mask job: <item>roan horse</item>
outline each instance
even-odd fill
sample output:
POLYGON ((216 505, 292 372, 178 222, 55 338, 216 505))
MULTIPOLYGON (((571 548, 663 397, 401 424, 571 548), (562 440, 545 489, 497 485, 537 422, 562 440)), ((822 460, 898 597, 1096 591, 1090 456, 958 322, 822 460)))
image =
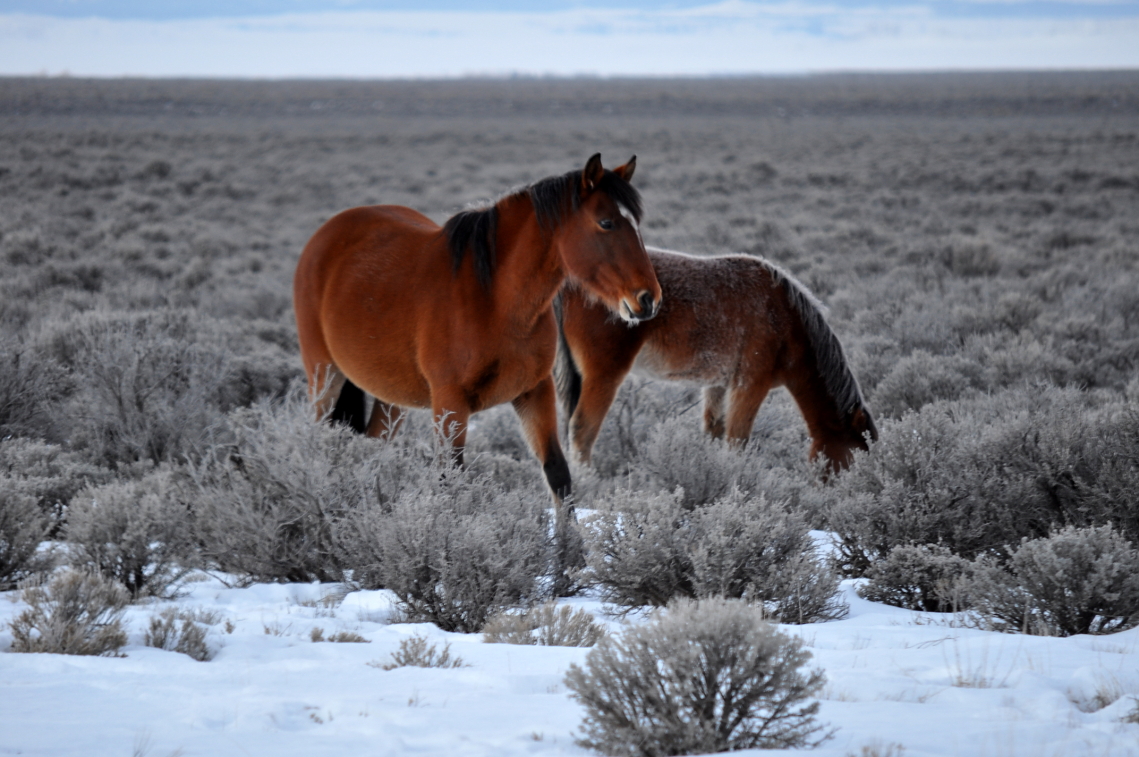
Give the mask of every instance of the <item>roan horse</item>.
POLYGON ((372 436, 394 435, 406 407, 431 408, 437 426, 450 439, 455 460, 460 464, 470 414, 509 401, 520 418, 529 445, 540 460, 563 522, 562 501, 570 491, 570 472, 557 439, 556 402, 552 373, 558 333, 551 301, 568 280, 631 323, 655 316, 661 301, 660 289, 636 226, 641 214, 640 196, 630 184, 636 158, 613 170, 605 170, 597 154, 580 170, 548 178, 499 199, 487 208, 459 212, 441 227, 417 211, 399 205, 350 208, 327 221, 309 240, 299 260, 294 282, 294 303, 302 358, 318 418, 332 417, 372 436), (376 399, 370 419, 365 423, 365 392, 376 399))
POLYGON ((558 307, 560 341, 555 372, 559 394, 568 418, 573 452, 587 464, 600 427, 624 377, 633 369, 652 377, 704 385, 704 429, 713 436, 742 447, 749 437, 759 407, 772 388, 785 385, 796 402, 812 436, 811 459, 824 454, 833 473, 850 466, 855 448, 867 450, 866 437, 877 440, 877 429, 836 336, 824 318, 822 306, 799 282, 769 261, 745 255, 699 257, 649 247, 648 252, 664 294, 661 312, 651 321, 631 326, 616 322, 584 291, 571 285, 563 289, 558 307))

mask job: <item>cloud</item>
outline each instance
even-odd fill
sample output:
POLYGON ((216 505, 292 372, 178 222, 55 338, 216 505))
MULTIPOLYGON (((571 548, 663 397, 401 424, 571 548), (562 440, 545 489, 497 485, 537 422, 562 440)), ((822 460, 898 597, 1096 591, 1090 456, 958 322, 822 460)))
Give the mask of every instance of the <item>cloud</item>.
POLYGON ((946 16, 921 3, 897 3, 887 7, 798 2, 757 3, 729 0, 711 5, 660 10, 567 9, 549 12, 377 11, 360 10, 169 21, 138 19, 61 18, 16 14, 0 15, 0 72, 7 74, 60 73, 101 76, 340 77, 425 77, 493 74, 702 75, 857 70, 915 70, 1065 68, 1129 68, 1139 66, 1139 11, 1113 18, 991 17, 946 16))

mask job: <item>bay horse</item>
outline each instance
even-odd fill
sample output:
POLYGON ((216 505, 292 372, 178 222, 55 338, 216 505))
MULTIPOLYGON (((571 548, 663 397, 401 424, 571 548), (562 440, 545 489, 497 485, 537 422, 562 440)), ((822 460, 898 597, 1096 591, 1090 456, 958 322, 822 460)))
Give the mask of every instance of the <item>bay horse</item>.
POLYGON ((556 352, 557 328, 551 302, 567 280, 631 324, 655 316, 662 296, 637 226, 642 212, 639 194, 630 184, 636 159, 607 171, 596 153, 582 169, 547 178, 506 195, 484 208, 462 211, 441 226, 410 207, 380 205, 354 208, 335 215, 315 232, 301 254, 294 278, 294 304, 301 354, 317 417, 340 421, 371 436, 389 437, 397 431, 405 408, 430 408, 439 432, 451 442, 455 462, 461 465, 469 416, 500 403, 511 402, 522 424, 527 442, 540 461, 557 507, 559 524, 564 522, 562 503, 571 488, 569 469, 558 441, 555 390, 551 374, 556 352), (370 419, 365 419, 365 392, 376 398, 370 419))
POLYGON ((559 347, 555 373, 558 391, 567 416, 573 453, 587 464, 600 427, 622 381, 631 370, 659 379, 693 383, 704 386, 704 430, 741 448, 749 438, 757 411, 772 387, 785 386, 795 400, 811 436, 810 460, 824 454, 834 474, 850 465, 854 448, 868 450, 866 438, 877 440, 878 432, 837 337, 825 319, 823 306, 802 284, 770 261, 747 255, 701 257, 649 247, 648 252, 664 295, 661 310, 652 321, 628 325, 614 321, 588 292, 569 284, 558 301, 559 347))

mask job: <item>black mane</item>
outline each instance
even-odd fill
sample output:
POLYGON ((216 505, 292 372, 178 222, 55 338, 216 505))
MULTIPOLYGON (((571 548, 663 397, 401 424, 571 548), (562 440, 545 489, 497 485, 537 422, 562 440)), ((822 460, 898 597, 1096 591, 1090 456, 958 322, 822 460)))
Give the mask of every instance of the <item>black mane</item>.
MULTIPOLYGON (((486 208, 462 211, 450 218, 443 226, 451 253, 453 270, 459 270, 468 248, 472 254, 476 278, 484 287, 488 287, 493 276, 495 266, 498 214, 497 204, 503 199, 528 194, 540 226, 547 234, 557 228, 567 216, 580 207, 581 196, 582 170, 576 170, 559 176, 549 177, 508 195, 486 208)), ((611 171, 606 170, 594 191, 601 191, 632 214, 639 223, 643 212, 640 196, 634 187, 611 171)))

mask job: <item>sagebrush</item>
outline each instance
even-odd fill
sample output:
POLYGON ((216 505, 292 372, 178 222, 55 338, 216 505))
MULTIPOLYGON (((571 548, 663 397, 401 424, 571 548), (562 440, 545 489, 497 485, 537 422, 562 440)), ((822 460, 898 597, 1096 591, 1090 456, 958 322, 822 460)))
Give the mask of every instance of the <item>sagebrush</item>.
POLYGON ((999 549, 1006 544, 1046 536, 1055 526, 1094 526, 1112 522, 1131 539, 1139 535, 1139 523, 1131 494, 1139 484, 1139 413, 1133 403, 1107 395, 1035 384, 1018 386, 976 400, 932 403, 894 422, 884 421, 880 442, 845 475, 817 495, 825 500, 826 525, 838 535, 839 562, 846 575, 860 576, 900 545, 938 544, 967 560, 999 549))
POLYGON ((90 569, 122 584, 135 599, 144 596, 168 597, 176 591, 178 583, 197 563, 196 548, 191 514, 184 490, 185 484, 176 481, 177 473, 167 469, 158 469, 137 480, 122 480, 83 490, 76 494, 69 509, 66 538, 72 548, 70 558, 74 565, 90 569))
POLYGON ((782 633, 764 621, 762 611, 739 601, 712 599, 699 601, 678 600, 651 622, 628 627, 621 635, 603 639, 589 653, 582 667, 572 663, 564 681, 574 697, 587 711, 579 745, 610 755, 679 755, 751 749, 811 748, 830 736, 816 719, 819 703, 810 701, 826 683, 822 672, 804 670, 811 657, 799 639, 782 633))
POLYGON ((445 631, 478 632, 490 617, 507 608, 539 602, 544 590, 539 578, 547 574, 551 556, 546 495, 505 491, 491 479, 452 469, 435 485, 404 489, 393 501, 355 511, 345 523, 360 551, 367 550, 367 556, 357 561, 367 588, 388 588, 396 594, 405 617, 416 622, 433 622, 445 631))
POLYGON ((805 522, 762 497, 750 497, 735 488, 728 495, 703 506, 687 509, 683 492, 652 494, 630 491, 618 492, 583 522, 590 581, 597 585, 604 600, 622 607, 663 606, 676 598, 744 598, 761 605, 768 618, 779 622, 804 623, 833 619, 845 615, 846 607, 837 596, 839 577, 818 557, 805 522))
POLYGON ((458 656, 451 657, 450 643, 444 643, 441 650, 434 644, 430 643, 427 637, 419 634, 401 640, 397 651, 391 654, 390 662, 373 665, 387 671, 402 667, 442 668, 446 669, 464 667, 466 663, 458 656))
POLYGON ((576 609, 550 601, 522 613, 502 613, 491 618, 482 628, 483 640, 488 643, 499 643, 529 645, 591 647, 606 634, 603 627, 596 623, 593 615, 581 609, 576 609))
POLYGON ((1111 526, 1085 528, 1065 527, 1044 538, 1024 541, 1010 552, 1006 568, 982 559, 968 587, 974 611, 984 624, 996 630, 1055 636, 1110 633, 1125 630, 1139 624, 1139 549, 1111 526))
POLYGON ((97 574, 68 569, 52 577, 44 575, 27 580, 20 597, 29 607, 18 615, 10 624, 13 636, 12 652, 84 655, 114 655, 128 640, 121 623, 123 613, 130 600, 128 592, 119 584, 97 574))

